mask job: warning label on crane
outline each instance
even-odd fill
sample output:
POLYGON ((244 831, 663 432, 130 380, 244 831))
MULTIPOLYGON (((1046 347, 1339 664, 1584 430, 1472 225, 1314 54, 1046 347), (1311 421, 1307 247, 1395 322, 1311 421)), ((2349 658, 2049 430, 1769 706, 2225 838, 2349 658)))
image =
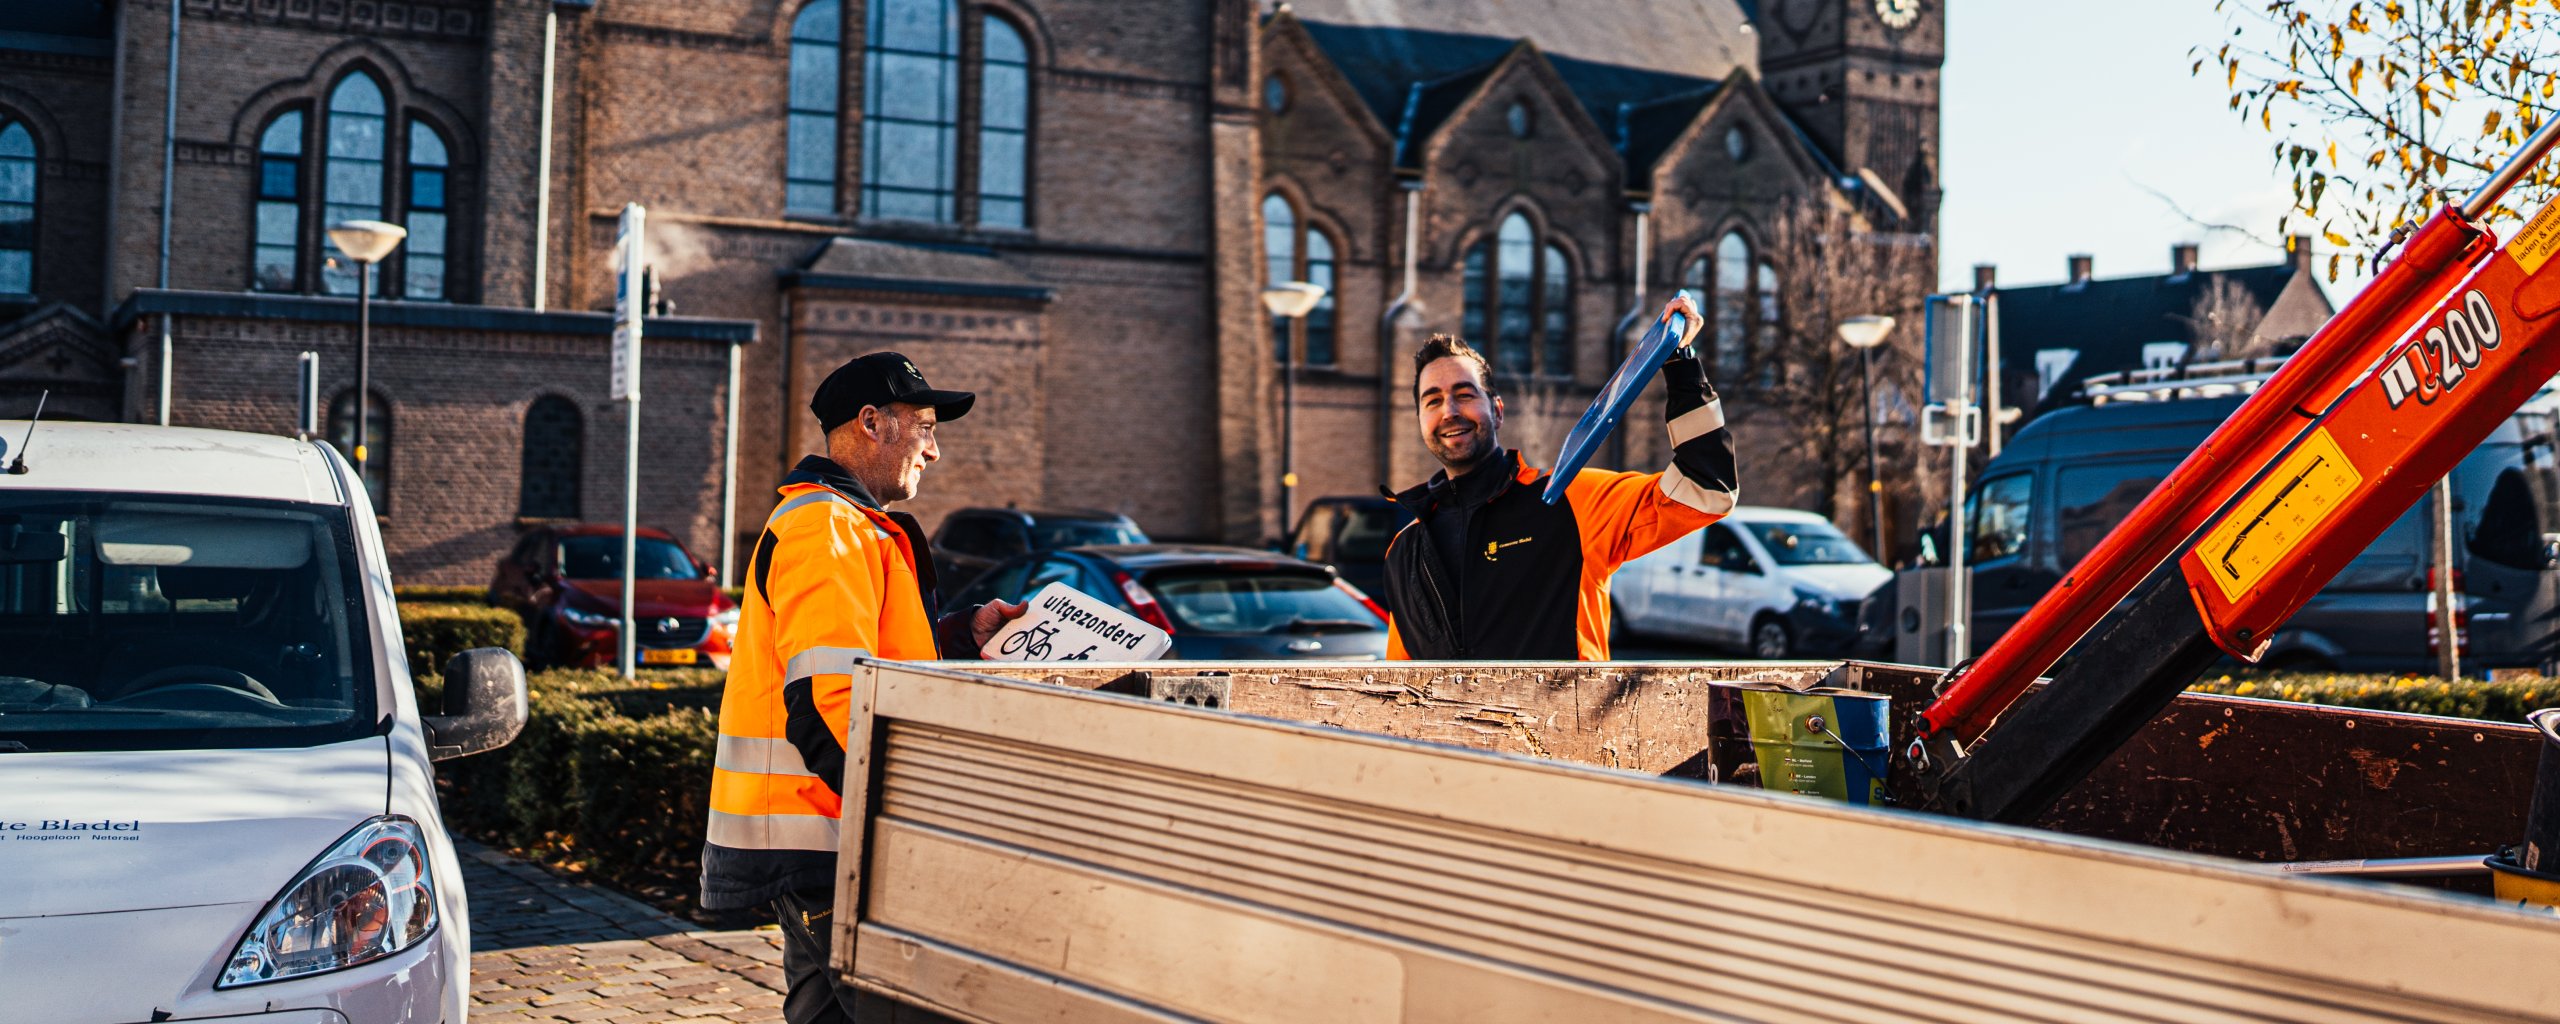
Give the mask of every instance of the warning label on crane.
POLYGON ((2326 429, 2314 431, 2207 532, 2194 553, 2229 601, 2236 602, 2279 566, 2308 533, 2362 483, 2361 476, 2326 429))
POLYGON ((2543 207, 2505 246, 2505 250, 2523 269, 2527 275, 2535 274, 2555 252, 2560 252, 2560 201, 2543 207))

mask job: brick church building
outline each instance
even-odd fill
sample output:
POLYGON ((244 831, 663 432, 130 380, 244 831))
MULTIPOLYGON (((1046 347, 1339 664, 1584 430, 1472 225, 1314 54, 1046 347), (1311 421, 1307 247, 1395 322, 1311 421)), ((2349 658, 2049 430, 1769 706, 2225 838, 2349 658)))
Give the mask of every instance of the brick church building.
MULTIPOLYGON (((981 392, 914 507, 929 524, 962 503, 1125 511, 1157 537, 1256 542, 1282 530, 1280 374, 1296 362, 1298 499, 1417 481, 1431 466, 1414 433, 1405 351, 1429 331, 1461 332, 1492 353, 1504 386, 1578 406, 1612 369, 1635 313, 1687 285, 1707 297, 1720 377, 1741 378, 1783 267, 1761 250, 1778 203, 1810 195, 1852 210, 1878 236, 1932 241, 1943 12, 1937 0, 777 0, 64 0, 0 11, 0 417, 23 417, 49 391, 48 415, 294 432, 299 354, 317 352, 329 436, 351 434, 356 274, 328 245, 327 224, 359 217, 404 223, 410 237, 376 272, 371 375, 377 497, 397 567, 410 582, 478 583, 528 520, 619 517, 625 411, 606 394, 612 236, 623 204, 643 204, 666 316, 650 321, 642 417, 641 516, 708 554, 760 522, 783 470, 822 442, 803 403, 819 376, 853 354, 895 346, 942 385, 981 392), (1280 279, 1328 285, 1325 302, 1282 330, 1258 301, 1280 279)), ((1802 501, 1783 466, 1749 465, 1750 501, 1802 501)), ((1621 458, 1658 458, 1657 431, 1631 431, 1621 458)))

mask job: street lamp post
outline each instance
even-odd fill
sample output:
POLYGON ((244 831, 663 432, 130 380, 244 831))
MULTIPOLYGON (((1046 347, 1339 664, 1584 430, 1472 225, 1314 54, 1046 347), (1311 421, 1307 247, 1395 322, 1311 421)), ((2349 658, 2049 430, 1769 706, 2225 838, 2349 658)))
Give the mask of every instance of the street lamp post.
POLYGON ((1867 488, 1869 496, 1869 514, 1874 546, 1873 555, 1879 562, 1886 559, 1884 528, 1881 513, 1881 485, 1878 476, 1878 455, 1873 408, 1872 364, 1874 351, 1890 333, 1896 321, 1890 316, 1863 315, 1848 318, 1839 325, 1838 332, 1842 341, 1861 352, 1865 414, 1865 434, 1867 453, 1867 488))
POLYGON ((373 268, 404 240, 407 232, 403 226, 376 220, 349 220, 335 223, 327 230, 331 242, 342 254, 359 265, 359 337, 351 456, 358 474, 360 486, 369 486, 366 424, 369 411, 369 304, 373 268))
POLYGON ((1281 457, 1281 529, 1284 535, 1290 530, 1297 479, 1294 470, 1294 422, 1296 359, 1294 322, 1304 317, 1316 307, 1327 292, 1323 286, 1301 281, 1278 283, 1260 293, 1268 312, 1281 320, 1277 328, 1282 356, 1283 382, 1283 405, 1281 457))

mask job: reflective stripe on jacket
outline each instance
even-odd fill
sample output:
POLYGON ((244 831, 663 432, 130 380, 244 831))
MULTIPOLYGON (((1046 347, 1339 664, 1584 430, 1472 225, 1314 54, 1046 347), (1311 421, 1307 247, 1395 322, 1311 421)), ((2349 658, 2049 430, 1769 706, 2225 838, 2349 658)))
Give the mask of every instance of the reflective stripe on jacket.
POLYGON ((754 550, 720 711, 702 878, 704 907, 721 910, 761 905, 788 891, 833 886, 851 691, 846 665, 817 648, 851 648, 894 660, 938 659, 928 561, 919 558, 913 518, 882 511, 834 463, 812 458, 785 480, 781 498, 754 550))

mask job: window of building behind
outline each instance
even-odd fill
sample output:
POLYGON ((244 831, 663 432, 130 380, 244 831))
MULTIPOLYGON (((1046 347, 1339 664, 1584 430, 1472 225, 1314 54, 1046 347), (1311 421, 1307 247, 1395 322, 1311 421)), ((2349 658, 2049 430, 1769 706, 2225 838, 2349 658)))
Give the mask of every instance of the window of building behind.
POLYGON ((871 217, 950 223, 956 219, 960 39, 957 4, 952 0, 879 0, 868 5, 865 60, 862 214, 871 217))
MULTIPOLYGON (((323 226, 359 219, 380 220, 385 216, 384 190, 387 119, 383 89, 368 75, 359 71, 342 79, 330 94, 325 139, 323 185, 323 226)), ((336 295, 355 295, 361 273, 356 265, 334 252, 325 262, 321 278, 325 292, 336 295)), ((382 282, 376 275, 372 292, 381 294, 382 282)))
POLYGON ((1542 243, 1528 217, 1516 211, 1504 217, 1493 238, 1471 245, 1463 257, 1466 306, 1462 315, 1462 330, 1472 344, 1489 347, 1493 370, 1502 375, 1566 377, 1572 375, 1572 276, 1569 259, 1557 244, 1542 243))
POLYGON ((1324 294, 1304 318, 1271 317, 1274 359, 1284 363, 1290 360, 1294 334, 1304 339, 1299 361, 1302 365, 1331 366, 1338 362, 1335 291, 1337 263, 1335 247, 1330 237, 1301 218, 1288 199, 1276 193, 1266 197, 1262 207, 1264 227, 1265 287, 1299 280, 1324 287, 1324 294))
POLYGON ((0 294, 33 293, 38 154, 33 134, 23 122, 0 121, 0 294))
POLYGON ((814 0, 795 17, 791 31, 786 163, 786 209, 795 213, 833 214, 837 209, 836 196, 841 22, 839 0, 814 0))
POLYGON ((575 402, 555 394, 536 398, 527 408, 523 434, 518 516, 527 518, 550 519, 575 519, 581 516, 581 481, 583 469, 583 421, 575 402))
POLYGON ((403 297, 414 300, 440 300, 445 298, 448 233, 447 195, 449 155, 443 136, 429 124, 414 119, 410 122, 407 227, 409 233, 400 252, 404 271, 403 297))
POLYGON ((266 291, 293 291, 299 286, 303 204, 302 171, 304 116, 299 110, 282 113, 273 118, 260 136, 252 288, 266 291))
POLYGON ((1002 18, 987 14, 982 20, 982 53, 978 147, 978 223, 983 227, 1019 229, 1025 226, 1030 115, 1029 56, 1022 34, 1002 18))

